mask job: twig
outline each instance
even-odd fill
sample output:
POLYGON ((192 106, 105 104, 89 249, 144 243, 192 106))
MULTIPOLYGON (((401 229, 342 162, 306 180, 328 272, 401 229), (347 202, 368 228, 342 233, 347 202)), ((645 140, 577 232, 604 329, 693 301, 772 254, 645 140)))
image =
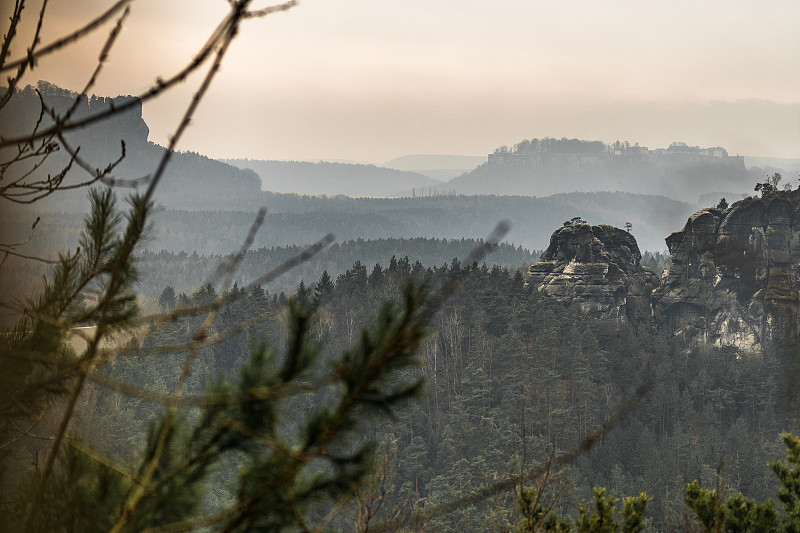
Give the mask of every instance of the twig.
POLYGON ((66 437, 66 444, 90 458, 99 463, 130 479, 136 483, 141 485, 141 478, 134 472, 129 471, 116 464, 112 461, 104 457, 92 450, 83 446, 79 441, 66 437))
POLYGON ((146 529, 141 533, 179 533, 187 531, 191 531, 221 522, 233 515, 237 510, 239 506, 232 506, 213 516, 196 519, 192 519, 161 526, 153 527, 146 529))
MULTIPOLYGON (((23 58, 7 63, 4 66, 0 60, 0 72, 13 69, 31 61, 54 52, 66 46, 75 42, 90 33, 103 24, 117 13, 121 8, 132 1, 130 0, 120 0, 103 13, 81 28, 66 36, 59 39, 54 42, 23 58)), ((7 39, 10 44, 10 39, 7 39)))
POLYGON ((129 16, 131 6, 127 6, 110 32, 102 49, 101 49, 95 69, 84 87, 76 97, 72 105, 60 120, 60 122, 68 121, 77 109, 83 98, 88 97, 89 92, 94 85, 104 65, 108 58, 108 55, 116 40, 121 30, 125 19, 129 16))
POLYGON ((67 124, 55 125, 32 135, 10 138, 0 138, 0 147, 29 143, 42 138, 55 136, 57 133, 85 127, 91 124, 141 104, 156 97, 166 90, 182 82, 193 72, 206 62, 220 43, 232 22, 231 15, 228 15, 214 31, 209 39, 188 65, 167 79, 158 78, 155 84, 135 98, 130 99, 117 106, 113 104, 108 109, 72 122, 67 124))
MULTIPOLYGON (((311 382, 262 388, 253 388, 247 391, 247 396, 233 394, 215 395, 182 396, 176 403, 181 406, 200 408, 216 405, 233 404, 256 399, 260 400, 283 397, 295 394, 306 393, 318 390, 320 386, 332 384, 329 380, 325 382, 311 382)), ((157 404, 170 406, 175 400, 171 394, 159 393, 116 380, 98 372, 93 372, 87 376, 90 381, 114 391, 136 398, 142 399, 157 404)))
POLYGON ((41 422, 41 421, 46 411, 45 409, 37 416, 35 420, 32 424, 28 429, 23 431, 15 430, 19 434, 14 438, 10 439, 9 441, 1 445, 0 446, 0 450, 1 450, 13 444, 19 440, 27 436, 34 436, 29 433, 41 422))
MULTIPOLYGON (((250 0, 241 0, 231 5, 231 12, 228 18, 230 22, 224 33, 224 37, 218 50, 215 59, 186 111, 161 160, 144 196, 144 201, 141 205, 149 203, 166 167, 166 165, 182 134, 188 126, 191 118, 219 69, 223 58, 238 31, 242 16, 245 11, 250 0)), ((160 432, 156 446, 152 456, 143 469, 143 486, 138 487, 127 499, 117 520, 112 528, 110 533, 119 533, 125 526, 128 520, 146 493, 146 487, 150 482, 156 470, 166 446, 167 437, 171 432, 177 405, 173 404, 168 411, 167 419, 160 432)), ((188 376, 190 365, 194 358, 194 353, 188 357, 180 380, 173 395, 176 399, 180 398, 181 391, 184 383, 188 376)), ((203 335, 213 320, 216 310, 212 308, 204 324, 198 332, 197 338, 203 335)))

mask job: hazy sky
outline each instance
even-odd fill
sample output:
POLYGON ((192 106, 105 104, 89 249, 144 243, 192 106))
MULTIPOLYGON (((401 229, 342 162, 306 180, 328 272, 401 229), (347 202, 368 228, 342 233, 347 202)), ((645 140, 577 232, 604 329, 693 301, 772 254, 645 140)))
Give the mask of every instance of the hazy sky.
MULTIPOLYGON (((631 141, 658 148, 678 139, 694 145, 722 145, 735 154, 800 158, 800 3, 796 0, 545 1, 525 0, 304 0, 293 10, 246 23, 211 90, 179 148, 212 156, 269 159, 335 158, 379 163, 405 154, 432 153, 482 155, 525 138, 544 136, 631 141)), ((147 88, 157 76, 168 76, 190 59, 228 9, 225 0, 137 0, 95 92, 107 95, 134 94, 147 88)), ((41 78, 77 90, 87 78, 110 25, 92 39, 42 63, 28 82, 41 78)), ((164 144, 200 78, 196 77, 144 109, 152 140, 164 144)), ((77 26, 113 2, 94 0, 51 0, 44 31, 47 43, 58 33, 77 26)), ((4 25, 10 2, 0 2, 4 25)), ((25 11, 30 23, 36 11, 33 4, 25 11)))

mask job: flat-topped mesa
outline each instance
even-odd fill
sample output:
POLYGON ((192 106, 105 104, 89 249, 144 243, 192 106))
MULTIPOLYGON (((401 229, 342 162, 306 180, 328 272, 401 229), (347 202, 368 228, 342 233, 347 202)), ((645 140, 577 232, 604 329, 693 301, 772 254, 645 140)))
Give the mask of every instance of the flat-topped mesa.
POLYGON ((603 321, 613 330, 617 330, 620 323, 630 323, 637 329, 654 325, 649 296, 658 284, 658 277, 650 270, 640 265, 641 254, 635 239, 630 233, 609 225, 590 225, 582 222, 560 228, 552 234, 549 247, 542 255, 540 261, 529 268, 526 280, 526 284, 554 298, 572 310, 603 321))
POLYGON ((800 315, 798 307, 798 293, 800 282, 800 190, 788 192, 775 192, 763 198, 750 198, 737 202, 725 210, 710 208, 701 210, 690 217, 683 229, 668 236, 666 240, 672 260, 672 266, 653 296, 653 307, 660 330, 668 334, 679 335, 696 344, 709 343, 716 346, 760 351, 769 343, 786 344, 794 341, 800 331, 800 315))

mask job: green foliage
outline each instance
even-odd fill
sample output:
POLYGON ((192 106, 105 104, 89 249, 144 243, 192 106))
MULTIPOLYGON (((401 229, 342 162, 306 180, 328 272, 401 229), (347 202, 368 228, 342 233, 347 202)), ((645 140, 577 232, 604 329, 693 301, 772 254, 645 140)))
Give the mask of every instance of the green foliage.
POLYGON ((76 376, 75 355, 65 343, 68 330, 76 325, 102 324, 84 354, 77 354, 82 360, 89 361, 94 357, 100 339, 110 329, 123 331, 138 311, 133 290, 137 274, 136 266, 130 256, 133 247, 144 235, 145 202, 139 197, 131 197, 129 211, 124 215, 117 210, 115 197, 109 189, 99 190, 90 191, 92 211, 85 221, 85 229, 80 238, 81 248, 72 256, 62 254, 39 295, 29 298, 23 315, 15 328, 0 337, 0 364, 4 369, 6 381, 0 392, 0 443, 14 437, 9 433, 14 423, 36 418, 59 397, 65 394, 70 383, 76 376), (125 230, 120 227, 124 219, 127 223, 125 230))
POLYGON ((797 533, 800 529, 800 438, 784 432, 780 438, 786 446, 786 457, 785 462, 776 461, 771 465, 780 483, 777 494, 778 500, 783 505, 783 513, 778 513, 772 500, 759 503, 737 492, 723 501, 722 491, 702 488, 696 480, 688 484, 685 489, 685 502, 705 532, 710 533, 717 531, 735 532, 784 533, 797 533))
POLYGON ((176 292, 172 286, 168 285, 161 294, 159 298, 159 306, 161 307, 162 311, 167 312, 173 310, 177 302, 176 292))
POLYGON ((761 197, 764 198, 779 191, 778 186, 782 178, 781 174, 776 172, 771 176, 767 176, 766 181, 757 183, 754 188, 755 191, 761 193, 761 197))
POLYGON ((616 517, 617 506, 619 499, 606 495, 606 488, 594 488, 593 509, 582 505, 578 506, 578 516, 574 523, 567 517, 560 515, 543 504, 540 490, 533 487, 522 487, 518 493, 517 504, 522 519, 517 526, 518 533, 530 533, 542 531, 556 533, 568 533, 574 530, 580 533, 639 533, 645 529, 645 516, 649 502, 652 498, 643 493, 638 496, 623 498, 622 515, 621 523, 616 517))
POLYGON ((572 531, 572 522, 567 518, 552 511, 543 504, 541 500, 542 491, 535 487, 531 487, 521 486, 517 496, 517 509, 522 518, 518 521, 516 529, 517 533, 531 533, 539 531, 543 531, 555 533, 568 533, 572 531))
POLYGON ((784 432, 781 438, 786 447, 786 456, 785 463, 775 462, 771 466, 778 477, 780 484, 777 495, 779 501, 783 506, 784 511, 782 525, 783 530, 789 533, 800 533, 800 438, 784 432))
POLYGON ((563 227, 569 227, 577 225, 587 224, 587 221, 583 219, 584 218, 577 216, 579 217, 574 217, 569 220, 565 221, 564 220, 563 227))

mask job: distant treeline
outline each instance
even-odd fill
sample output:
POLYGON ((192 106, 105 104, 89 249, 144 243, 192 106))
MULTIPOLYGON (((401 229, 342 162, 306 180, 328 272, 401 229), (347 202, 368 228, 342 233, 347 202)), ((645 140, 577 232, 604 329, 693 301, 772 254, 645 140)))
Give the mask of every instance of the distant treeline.
MULTIPOLYGON (((494 154, 559 154, 594 155, 607 153, 614 154, 624 154, 629 153, 636 154, 647 153, 648 149, 637 142, 632 145, 629 141, 615 141, 612 145, 596 140, 592 141, 575 139, 545 137, 541 139, 535 138, 528 140, 523 140, 516 144, 510 149, 506 146, 501 146, 495 150, 494 154)), ((691 147, 682 142, 675 142, 670 145, 668 149, 659 149, 670 153, 683 154, 691 153, 707 155, 728 156, 727 151, 721 147, 706 149, 695 147, 691 147)))
MULTIPOLYGON (((502 146, 496 149, 494 153, 546 154, 599 154, 611 151, 613 147, 600 141, 590 141, 575 139, 543 137, 542 139, 535 138, 528 140, 523 140, 516 144, 510 149, 506 146, 502 146)), ((627 141, 622 145, 629 145, 627 141)))
MULTIPOLYGON (((544 198, 517 196, 467 196, 459 195, 406 198, 373 198, 319 197, 284 194, 265 194, 262 199, 267 211, 265 222, 254 243, 254 247, 266 247, 310 244, 330 232, 340 241, 356 239, 417 238, 475 239, 486 236, 500 220, 508 220, 512 227, 505 240, 529 249, 547 248, 551 234, 567 220, 579 216, 593 224, 608 224, 621 228, 629 221, 641 250, 665 250, 664 236, 681 228, 689 216, 696 210, 694 206, 662 197, 617 192, 613 193, 567 193, 544 198)), ((165 210, 154 215, 154 229, 147 248, 154 251, 195 252, 201 255, 229 254, 238 249, 255 217, 256 207, 251 211, 201 211, 165 210)), ((77 246, 77 236, 82 226, 82 215, 62 214, 44 211, 15 217, 19 223, 0 228, 0 234, 8 243, 26 239, 28 229, 37 215, 42 217, 27 252, 45 255, 77 246)))
MULTIPOLYGON (((412 265, 418 262, 423 268, 438 267, 451 263, 454 259, 462 260, 483 241, 472 239, 456 239, 394 238, 390 239, 364 240, 360 239, 334 243, 330 247, 293 269, 270 285, 270 291, 281 290, 292 292, 302 281, 309 285, 315 283, 326 270, 333 278, 353 267, 356 262, 371 270, 379 262, 385 262, 388 257, 412 265)), ((222 265, 231 260, 229 256, 202 256, 195 254, 162 252, 145 252, 141 257, 139 264, 141 282, 138 289, 140 293, 155 296, 169 284, 177 291, 189 293, 208 282, 222 265)), ((269 271, 300 254, 305 247, 299 246, 261 248, 247 252, 232 278, 243 286, 252 282, 269 271)), ((542 250, 531 251, 502 242, 485 260, 485 264, 513 270, 525 268, 539 259, 542 250)))

